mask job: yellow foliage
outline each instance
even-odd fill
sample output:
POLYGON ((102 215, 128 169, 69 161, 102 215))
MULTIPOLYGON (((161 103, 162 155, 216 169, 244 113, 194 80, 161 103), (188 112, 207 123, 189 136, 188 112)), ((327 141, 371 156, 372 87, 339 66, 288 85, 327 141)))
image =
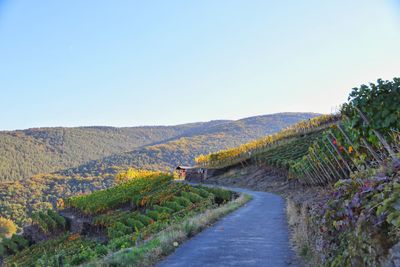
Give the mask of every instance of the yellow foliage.
POLYGON ((12 220, 7 219, 3 217, 0 217, 0 239, 5 238, 9 238, 14 234, 15 234, 17 230, 16 226, 12 220))
POLYGON ((164 173, 160 171, 146 170, 144 170, 132 168, 130 168, 126 171, 124 171, 117 174, 115 178, 115 182, 118 183, 123 183, 133 179, 149 177, 154 176, 158 176, 164 173))

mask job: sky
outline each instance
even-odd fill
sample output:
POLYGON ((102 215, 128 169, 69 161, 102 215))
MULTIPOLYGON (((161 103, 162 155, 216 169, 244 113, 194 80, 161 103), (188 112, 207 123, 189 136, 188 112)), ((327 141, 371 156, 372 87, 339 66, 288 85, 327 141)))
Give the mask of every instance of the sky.
POLYGON ((293 1, 241 0, 163 1, 125 1, 79 0, 49 1, 0 0, 0 130, 22 129, 31 127, 103 125, 114 126, 167 125, 217 119, 237 119, 250 116, 282 112, 307 112, 330 113, 345 101, 352 88, 381 78, 388 79, 400 76, 400 0, 345 0, 327 1, 313 0, 293 1))

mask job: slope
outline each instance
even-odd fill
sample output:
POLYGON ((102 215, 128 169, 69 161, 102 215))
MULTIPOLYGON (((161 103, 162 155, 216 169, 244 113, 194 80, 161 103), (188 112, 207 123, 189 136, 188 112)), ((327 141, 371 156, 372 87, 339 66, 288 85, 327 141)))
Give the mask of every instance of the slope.
MULTIPOLYGON (((152 126, 117 128, 113 127, 39 128, 4 132, 0 132, 0 181, 13 181, 23 179, 39 173, 47 173, 75 167, 92 160, 96 160, 108 156, 122 153, 146 146, 160 144, 186 137, 191 137, 199 135, 212 137, 221 133, 230 134, 232 142, 226 142, 220 146, 216 145, 219 150, 229 145, 235 145, 271 133, 300 120, 307 119, 316 115, 311 113, 282 113, 262 116, 252 117, 236 121, 220 120, 205 122, 192 123, 174 126, 152 126)), ((134 156, 142 153, 146 154, 147 150, 140 152, 135 152, 134 156)), ((203 149, 202 153, 210 152, 203 149)), ((140 167, 146 166, 143 162, 140 167)))

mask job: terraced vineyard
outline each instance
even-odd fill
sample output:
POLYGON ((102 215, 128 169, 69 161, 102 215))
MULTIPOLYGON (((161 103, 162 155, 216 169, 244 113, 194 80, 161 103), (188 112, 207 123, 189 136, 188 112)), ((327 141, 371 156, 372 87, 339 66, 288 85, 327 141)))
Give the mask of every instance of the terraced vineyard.
POLYGON ((275 134, 266 136, 266 137, 246 143, 237 147, 220 151, 206 155, 199 155, 195 160, 198 165, 202 167, 213 168, 221 168, 239 163, 270 150, 270 149, 298 138, 324 129, 337 122, 342 117, 338 114, 333 114, 329 115, 323 115, 299 122, 275 134))
POLYGON ((232 200, 237 195, 230 191, 219 189, 214 189, 173 182, 173 177, 162 173, 162 175, 133 179, 114 187, 87 195, 76 196, 65 200, 65 205, 60 214, 70 214, 66 217, 69 222, 65 224, 64 218, 54 212, 40 213, 35 216, 38 226, 37 230, 47 237, 44 241, 38 242, 32 241, 31 237, 25 236, 26 240, 32 246, 16 247, 15 251, 3 246, 4 266, 46 266, 77 265, 101 258, 110 253, 126 248, 139 246, 156 234, 166 228, 201 212, 232 200), (84 230, 71 232, 68 226, 82 220, 84 224, 84 230))
POLYGON ((259 163, 266 163, 268 166, 278 168, 284 169, 288 169, 292 164, 300 159, 308 153, 309 146, 322 134, 322 130, 312 132, 287 141, 281 143, 255 155, 252 157, 259 163))

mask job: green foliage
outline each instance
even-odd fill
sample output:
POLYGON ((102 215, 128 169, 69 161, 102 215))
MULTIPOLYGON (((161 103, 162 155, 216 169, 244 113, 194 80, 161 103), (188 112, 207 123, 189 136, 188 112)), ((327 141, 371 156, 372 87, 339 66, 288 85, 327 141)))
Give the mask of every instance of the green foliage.
POLYGON ((299 160, 308 153, 308 150, 310 146, 317 138, 321 136, 322 130, 300 136, 297 138, 286 141, 288 142, 283 142, 278 145, 265 150, 253 156, 253 157, 257 162, 266 163, 270 167, 274 167, 280 169, 288 170, 293 163, 299 160))
POLYGON ((147 212, 146 210, 146 215, 150 217, 151 218, 156 221, 159 220, 160 217, 160 213, 155 210, 148 210, 147 212))
POLYGON ((237 147, 224 150, 206 155, 201 155, 195 159, 198 164, 205 167, 219 167, 232 165, 250 158, 256 154, 262 153, 263 151, 276 145, 280 142, 286 141, 286 140, 299 137, 299 136, 319 130, 321 127, 325 128, 329 125, 339 120, 341 116, 335 115, 323 115, 318 117, 309 119, 308 121, 302 121, 279 132, 251 142, 243 144, 237 147))
POLYGON ((204 187, 204 189, 210 192, 214 195, 214 199, 215 203, 220 204, 222 204, 232 200, 233 197, 235 193, 231 191, 219 188, 204 187))
POLYGON ((129 219, 126 220, 126 225, 130 227, 132 229, 139 230, 145 227, 145 226, 141 221, 134 219, 129 218, 129 219))
POLYGON ((37 225, 42 232, 46 234, 50 233, 54 233, 58 231, 61 231, 65 230, 66 224, 65 218, 64 218, 57 213, 52 210, 48 210, 45 212, 41 211, 33 213, 32 216, 32 223, 37 225))
POLYGON ((153 209, 156 211, 160 213, 166 213, 170 214, 174 213, 174 210, 167 207, 163 207, 156 205, 155 206, 154 204, 153 209))
POLYGON ((50 218, 54 220, 54 221, 58 227, 65 228, 66 226, 66 222, 65 218, 61 216, 56 212, 53 210, 49 209, 48 211, 47 209, 47 214, 50 218))
POLYGON ((29 241, 22 237, 23 236, 17 235, 14 234, 11 239, 11 241, 12 241, 18 245, 18 247, 20 250, 25 248, 28 247, 29 243, 29 241))
POLYGON ((169 208, 177 212, 178 211, 182 210, 183 209, 185 208, 176 202, 174 201, 168 201, 164 203, 164 206, 169 208))
MULTIPOLYGON (((84 239, 78 235, 67 235, 34 244, 28 248, 26 242, 18 237, 14 237, 3 244, 8 252, 5 260, 6 266, 14 264, 21 265, 59 266, 64 265, 80 265, 103 256, 110 252, 125 248, 132 247, 170 226, 203 210, 214 206, 210 198, 217 199, 216 195, 227 200, 232 198, 232 194, 227 194, 227 190, 211 190, 215 193, 211 193, 205 188, 194 188, 189 185, 171 182, 171 176, 160 175, 143 178, 138 178, 103 191, 79 197, 79 201, 74 202, 76 208, 86 209, 88 205, 97 212, 91 214, 94 230, 102 229, 107 232, 108 239, 106 245, 100 245, 88 239, 84 239), (129 206, 129 201, 134 193, 140 196, 137 200, 140 205, 136 206, 129 206), (112 207, 121 207, 122 209, 103 208, 102 200, 112 207), (145 214, 142 214, 144 205, 146 209, 145 214), (111 203, 109 198, 114 198, 111 203)), ((42 211, 33 214, 33 222, 48 234, 60 229, 65 230, 65 220, 52 210, 42 211)), ((68 199, 67 205, 71 204, 68 199)))
POLYGON ((377 146, 379 145, 377 139, 371 132, 372 129, 377 130, 387 137, 390 137, 390 129, 400 129, 400 110, 399 106, 400 100, 400 78, 394 78, 393 81, 384 81, 379 79, 376 84, 372 83, 368 85, 362 85, 358 88, 354 88, 350 94, 348 100, 349 102, 344 105, 341 111, 349 118, 352 128, 354 128, 353 135, 366 138, 372 143, 377 146), (357 108, 363 112, 369 120, 369 124, 366 124, 357 110, 357 108))
POLYGON ((183 192, 181 193, 184 198, 189 200, 193 203, 195 203, 199 202, 203 200, 203 198, 197 194, 192 192, 183 192))
POLYGON ((400 79, 395 77, 392 81, 386 81, 378 80, 376 84, 371 83, 369 86, 363 85, 358 88, 354 88, 349 97, 349 102, 344 104, 341 111, 343 117, 341 121, 327 130, 310 145, 307 155, 290 165, 290 178, 299 178, 303 184, 314 185, 318 184, 323 185, 339 179, 344 179, 349 177, 351 173, 371 168, 377 168, 383 161, 386 157, 394 157, 390 147, 397 146, 400 124, 400 79))
POLYGON ((138 178, 128 182, 105 190, 97 191, 89 195, 73 197, 66 200, 66 205, 78 209, 86 214, 92 214, 106 211, 130 202, 131 198, 136 195, 151 192, 154 187, 163 185, 168 183, 172 180, 172 176, 163 175, 150 177, 138 178))
POLYGON ((2 257, 6 255, 6 249, 4 245, 2 244, 4 243, 0 243, 0 257, 2 257))
POLYGON ((192 125, 186 125, 166 127, 133 127, 129 128, 95 127, 59 128, 49 128, 31 129, 20 131, 4 132, 0 132, 0 147, 5 148, 0 150, 0 162, 3 163, 0 169, 0 182, 5 181, 14 181, 28 178, 39 173, 53 172, 81 165, 91 160, 95 160, 109 155, 121 153, 132 150, 138 147, 166 140, 181 135, 192 127, 201 126, 194 124, 192 125))
POLYGON ((2 240, 2 243, 6 249, 8 253, 9 254, 11 255, 17 253, 19 251, 18 244, 16 243, 11 239, 6 239, 2 240))
POLYGON ((191 205, 192 204, 191 201, 184 197, 174 197, 173 201, 174 200, 177 203, 183 207, 187 207, 191 205))
POLYGON ((195 193, 199 195, 204 198, 208 198, 210 196, 210 192, 209 192, 206 190, 205 190, 200 187, 192 187, 191 191, 192 190, 195 193))
POLYGON ((150 224, 151 224, 152 220, 151 218, 145 215, 139 214, 141 215, 138 215, 134 218, 138 218, 136 219, 138 220, 143 224, 146 226, 150 224))
POLYGON ((133 232, 132 229, 121 222, 117 222, 112 225, 112 226, 108 228, 108 237, 112 239, 124 236, 133 232))

